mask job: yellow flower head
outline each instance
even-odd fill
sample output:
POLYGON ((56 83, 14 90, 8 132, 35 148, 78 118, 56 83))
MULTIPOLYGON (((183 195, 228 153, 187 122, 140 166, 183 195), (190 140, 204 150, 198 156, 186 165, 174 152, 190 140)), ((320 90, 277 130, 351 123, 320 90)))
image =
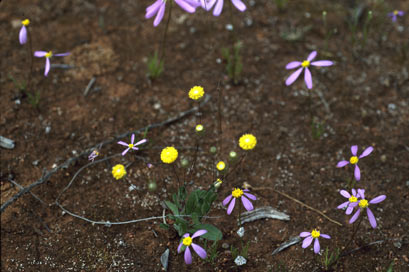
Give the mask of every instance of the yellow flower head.
POLYGON ((244 150, 249 150, 253 149, 256 145, 257 144, 257 140, 255 136, 251 134, 244 134, 244 135, 240 137, 239 142, 239 146, 244 150))
POLYGON ((197 133, 199 133, 203 132, 204 128, 203 125, 199 124, 197 125, 196 125, 195 129, 197 133))
POLYGON ((320 235, 320 231, 316 230, 318 229, 313 229, 311 233, 311 236, 314 238, 318 238, 320 235))
POLYGON ((23 26, 28 26, 30 24, 30 20, 28 19, 26 19, 21 22, 23 26))
POLYGON ((124 166, 122 164, 119 164, 115 165, 112 169, 112 174, 114 178, 118 180, 119 179, 120 179, 126 175, 126 171, 124 166))
POLYGON ((178 155, 178 151, 173 147, 167 147, 163 149, 161 153, 161 159, 163 163, 170 164, 174 162, 177 159, 178 155))
POLYGON ((226 166, 224 162, 223 161, 219 161, 216 166, 219 171, 223 171, 224 170, 226 166))
POLYGON ((50 51, 46 53, 45 56, 47 58, 51 58, 53 55, 52 51, 50 51))
POLYGON ((191 88, 189 92, 189 98, 194 99, 192 100, 197 100, 203 97, 204 93, 204 91, 203 87, 199 86, 195 86, 191 88))

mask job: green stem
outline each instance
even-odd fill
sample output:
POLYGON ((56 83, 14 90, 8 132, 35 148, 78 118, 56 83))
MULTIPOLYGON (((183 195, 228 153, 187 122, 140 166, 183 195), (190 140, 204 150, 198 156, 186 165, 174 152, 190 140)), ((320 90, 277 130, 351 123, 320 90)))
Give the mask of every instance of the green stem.
POLYGON ((27 95, 28 95, 31 85, 31 81, 33 69, 33 55, 32 44, 30 31, 28 27, 27 28, 27 32, 29 45, 28 49, 30 58, 30 70, 27 81, 26 90, 27 95))
POLYGON ((165 54, 166 50, 165 50, 167 39, 167 34, 171 18, 172 10, 172 5, 173 1, 168 1, 170 2, 169 7, 169 12, 163 36, 161 48, 161 51, 159 63, 161 63, 165 58, 165 54))

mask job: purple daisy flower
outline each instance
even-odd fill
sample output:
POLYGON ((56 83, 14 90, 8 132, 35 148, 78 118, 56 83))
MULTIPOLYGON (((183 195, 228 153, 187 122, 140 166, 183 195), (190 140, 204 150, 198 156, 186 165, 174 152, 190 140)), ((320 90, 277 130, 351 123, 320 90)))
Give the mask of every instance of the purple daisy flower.
POLYGON ((30 23, 29 19, 26 19, 21 22, 22 24, 22 26, 19 33, 19 41, 22 45, 26 43, 27 41, 27 27, 30 23))
POLYGON ((311 62, 316 56, 318 52, 314 51, 309 54, 309 55, 307 59, 302 62, 296 61, 291 62, 286 65, 286 70, 301 67, 298 69, 287 78, 286 83, 287 86, 291 85, 299 76, 304 69, 305 69, 304 75, 304 79, 308 89, 312 89, 313 86, 311 73, 309 69, 307 68, 311 65, 316 66, 329 66, 333 65, 333 62, 328 60, 323 60, 311 62))
POLYGON ((247 211, 250 211, 254 209, 253 205, 252 204, 248 198, 252 200, 256 200, 256 198, 253 194, 245 193, 250 191, 248 189, 242 190, 238 188, 236 188, 232 191, 231 195, 227 196, 223 201, 223 205, 226 206, 230 201, 230 203, 227 210, 227 214, 230 215, 235 206, 236 198, 241 198, 243 205, 247 211))
POLYGON ((134 144, 135 136, 136 135, 132 134, 131 139, 131 143, 129 144, 122 141, 116 142, 119 144, 127 147, 127 149, 122 152, 122 156, 123 156, 131 149, 135 150, 139 150, 138 146, 137 148, 136 146, 140 145, 148 141, 145 139, 143 139, 134 144))
POLYGON ((192 246, 193 249, 197 254, 200 258, 205 259, 207 255, 205 250, 200 246, 192 242, 193 239, 197 237, 201 236, 207 233, 207 230, 202 229, 195 232, 190 238, 189 233, 187 233, 182 236, 183 238, 180 243, 177 250, 179 254, 181 251, 183 246, 185 246, 185 250, 184 257, 185 263, 189 265, 190 264, 192 263, 192 257, 191 252, 189 246, 192 246))
POLYGON ((312 232, 302 232, 300 233, 300 237, 305 238, 303 241, 302 246, 302 248, 307 248, 311 244, 313 240, 315 240, 314 245, 314 253, 319 253, 320 249, 320 244, 318 238, 319 237, 321 237, 327 239, 331 239, 331 237, 329 235, 325 234, 321 234, 317 229, 313 229, 312 232))
MULTIPOLYGON (((208 11, 214 6, 213 15, 215 16, 219 16, 221 13, 223 8, 224 0, 200 0, 200 4, 202 7, 203 8, 208 11)), ((246 10, 246 5, 240 0, 231 0, 232 4, 240 11, 243 12, 246 10)))
POLYGON ((395 10, 392 12, 388 13, 388 16, 391 17, 393 22, 396 22, 397 18, 397 16, 403 16, 404 14, 404 12, 403 11, 395 10))
POLYGON ((35 51, 34 54, 35 57, 45 57, 46 59, 45 70, 44 75, 47 76, 49 72, 51 64, 50 65, 50 60, 53 56, 57 56, 61 57, 63 56, 67 56, 71 53, 65 53, 53 54, 52 51, 47 52, 45 51, 35 51))
POLYGON ((92 161, 92 163, 95 159, 95 158, 99 156, 99 152, 97 150, 93 150, 91 154, 89 155, 88 160, 92 161))
POLYGON ((361 189, 358 189, 358 194, 360 195, 361 199, 359 202, 359 208, 356 213, 352 216, 349 222, 351 224, 355 222, 358 218, 362 210, 366 209, 369 222, 373 228, 376 228, 377 224, 376 220, 373 213, 369 208, 369 204, 376 204, 381 202, 386 199, 386 195, 380 195, 369 201, 365 199, 365 190, 361 189))
MULTIPOLYGON (((156 16, 153 24, 155 28, 157 26, 158 26, 163 18, 165 11, 166 4, 166 0, 156 0, 153 4, 147 7, 146 10, 145 18, 148 19, 152 17, 156 14, 156 16)), ((196 7, 192 0, 174 0, 181 8, 190 13, 194 13, 196 9, 196 7)))
MULTIPOLYGON (((346 214, 349 215, 350 215, 355 207, 358 206, 358 200, 360 196, 355 189, 352 189, 352 195, 350 194, 345 190, 341 190, 340 193, 340 194, 349 200, 341 204, 336 208, 338 209, 342 209, 346 208, 346 214)), ((359 188, 358 190, 360 190, 359 188)))
POLYGON ((371 146, 365 149, 359 157, 357 155, 358 146, 357 145, 353 145, 352 147, 351 145, 351 152, 353 156, 351 157, 349 161, 344 160, 339 162, 338 162, 337 166, 338 168, 346 166, 348 164, 350 164, 355 165, 354 174, 355 177, 358 182, 360 179, 360 170, 357 163, 358 163, 359 159, 360 159, 367 156, 373 151, 373 147, 371 147, 371 146))

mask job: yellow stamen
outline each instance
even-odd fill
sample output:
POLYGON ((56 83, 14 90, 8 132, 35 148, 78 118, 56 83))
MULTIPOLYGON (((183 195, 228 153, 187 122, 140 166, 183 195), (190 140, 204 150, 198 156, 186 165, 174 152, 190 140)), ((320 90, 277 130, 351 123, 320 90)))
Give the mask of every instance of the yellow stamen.
POLYGON ((367 208, 369 205, 368 201, 365 199, 361 199, 359 202, 359 207, 362 208, 367 208))
POLYGON ((28 26, 30 24, 30 20, 28 19, 23 20, 21 23, 23 24, 21 25, 28 26))
POLYGON ((192 243, 192 238, 190 237, 184 237, 182 243, 183 241, 183 245, 188 246, 190 246, 192 243))
POLYGON ((241 189, 237 188, 235 188, 232 192, 232 196, 236 198, 240 198, 244 193, 241 189))
POLYGON ((134 144, 128 144, 129 149, 130 148, 133 148, 134 146, 134 144))
POLYGON ((320 232, 318 230, 314 229, 311 233, 311 236, 314 238, 318 238, 320 236, 320 232))
POLYGON ((352 203, 357 202, 357 197, 353 196, 352 195, 349 199, 349 203, 350 202, 352 203))
POLYGON ((358 157, 356 156, 352 156, 350 159, 350 163, 353 164, 359 163, 358 162, 358 157))
POLYGON ((47 58, 51 58, 53 56, 52 51, 49 51, 49 52, 45 54, 46 59, 47 58))
POLYGON ((394 10, 393 13, 394 15, 398 15, 399 11, 398 10, 394 10))
POLYGON ((310 65, 310 61, 306 60, 304 60, 301 65, 303 66, 301 67, 305 67, 304 68, 309 66, 310 65))

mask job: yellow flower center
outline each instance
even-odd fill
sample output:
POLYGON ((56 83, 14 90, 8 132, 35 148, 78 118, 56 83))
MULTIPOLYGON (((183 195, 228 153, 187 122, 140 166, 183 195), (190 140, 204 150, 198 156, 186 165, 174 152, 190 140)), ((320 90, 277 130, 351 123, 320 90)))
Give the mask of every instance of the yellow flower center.
POLYGON ((318 230, 314 229, 311 233, 311 236, 314 238, 318 238, 320 236, 320 232, 318 230))
POLYGON ((30 24, 30 20, 28 19, 23 20, 21 23, 23 24, 21 25, 28 26, 30 24))
POLYGON ((358 162, 358 157, 356 156, 352 156, 350 159, 350 163, 353 164, 359 163, 358 162))
POLYGON ((369 205, 368 201, 365 199, 361 199, 359 202, 359 207, 362 208, 367 208, 369 205))
POLYGON ((119 164, 115 165, 112 169, 112 174, 115 179, 117 179, 117 180, 122 178, 122 177, 126 175, 126 171, 124 166, 122 164, 119 164))
POLYGON ((198 100, 199 99, 204 95, 204 91, 203 87, 199 86, 195 86, 191 88, 189 92, 189 97, 194 100, 198 100))
POLYGON ((235 188, 232 192, 232 196, 236 198, 240 198, 244 193, 243 190, 239 189, 240 188, 235 188))
POLYGON ((219 171, 220 171, 224 170, 226 165, 225 164, 223 161, 219 161, 217 164, 217 166, 216 166, 219 171))
POLYGON ((190 246, 192 243, 192 238, 190 237, 187 237, 183 238, 183 245, 188 246, 190 246))
POLYGON ((204 128, 203 125, 199 124, 195 127, 195 130, 198 132, 202 132, 204 128))
POLYGON ((134 144, 128 144, 129 149, 130 148, 133 148, 134 146, 134 144))
POLYGON ((305 68, 305 67, 309 67, 310 63, 310 61, 306 60, 304 60, 301 65, 301 66, 305 68))
POLYGON ((161 153, 161 158, 162 162, 169 164, 174 162, 177 159, 178 155, 178 151, 173 147, 167 147, 163 149, 161 153))
POLYGON ((394 10, 393 13, 394 15, 398 15, 399 11, 398 10, 394 10))
POLYGON ((255 136, 251 134, 244 134, 244 135, 240 137, 239 142, 239 146, 244 150, 249 150, 253 149, 256 145, 257 144, 257 140, 255 136))
POLYGON ((49 52, 45 54, 46 59, 47 58, 51 58, 53 54, 52 55, 52 51, 49 51, 49 52))
POLYGON ((352 195, 349 199, 349 203, 350 202, 352 203, 357 202, 357 197, 353 196, 352 195))

